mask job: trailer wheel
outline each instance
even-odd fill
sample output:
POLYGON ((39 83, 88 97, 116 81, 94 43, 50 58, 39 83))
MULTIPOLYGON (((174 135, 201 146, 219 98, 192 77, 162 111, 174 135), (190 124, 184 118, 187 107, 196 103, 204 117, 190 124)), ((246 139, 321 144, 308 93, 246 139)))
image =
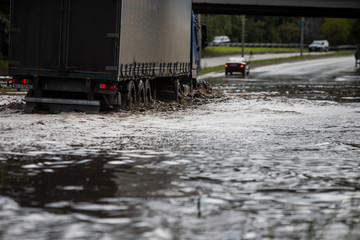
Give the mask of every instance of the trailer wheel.
POLYGON ((147 79, 146 79, 144 84, 145 96, 145 104, 150 104, 152 102, 151 89, 150 81, 147 79))
POLYGON ((130 81, 126 83, 126 87, 125 88, 121 93, 121 107, 124 109, 131 106, 136 103, 136 90, 135 85, 133 81, 130 81))
POLYGON ((139 103, 145 103, 146 99, 145 101, 145 89, 144 82, 141 80, 138 81, 137 90, 137 99, 139 103))
POLYGON ((179 102, 179 98, 181 90, 181 88, 180 83, 178 79, 174 79, 173 81, 174 95, 174 100, 175 102, 179 102))

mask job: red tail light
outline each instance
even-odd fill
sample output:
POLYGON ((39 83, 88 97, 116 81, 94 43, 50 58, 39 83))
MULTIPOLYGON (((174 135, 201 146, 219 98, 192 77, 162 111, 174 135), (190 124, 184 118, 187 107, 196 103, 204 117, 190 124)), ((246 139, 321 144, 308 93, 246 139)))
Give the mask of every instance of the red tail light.
POLYGON ((241 68, 245 67, 243 66, 245 65, 241 65, 241 68))
POLYGON ((117 89, 116 85, 112 84, 98 84, 98 89, 111 90, 115 90, 117 89))
POLYGON ((13 80, 12 78, 12 83, 19 84, 25 84, 23 85, 27 84, 30 84, 30 79, 22 78, 14 78, 13 80))

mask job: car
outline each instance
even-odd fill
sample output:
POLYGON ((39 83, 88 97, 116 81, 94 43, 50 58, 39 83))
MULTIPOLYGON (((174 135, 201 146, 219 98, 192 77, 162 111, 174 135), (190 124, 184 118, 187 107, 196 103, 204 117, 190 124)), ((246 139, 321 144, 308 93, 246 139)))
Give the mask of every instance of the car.
POLYGON ((233 72, 240 72, 244 75, 248 75, 250 71, 250 67, 248 63, 249 62, 246 62, 245 58, 241 57, 237 58, 229 58, 226 63, 225 66, 225 75, 229 75, 228 74, 232 75, 233 72))
POLYGON ((318 52, 326 51, 326 53, 329 49, 329 42, 326 40, 317 40, 313 41, 308 47, 309 49, 309 52, 316 51, 320 51, 318 52))
POLYGON ((213 42, 212 41, 213 45, 218 45, 222 43, 229 43, 230 41, 229 37, 227 36, 215 36, 213 42))

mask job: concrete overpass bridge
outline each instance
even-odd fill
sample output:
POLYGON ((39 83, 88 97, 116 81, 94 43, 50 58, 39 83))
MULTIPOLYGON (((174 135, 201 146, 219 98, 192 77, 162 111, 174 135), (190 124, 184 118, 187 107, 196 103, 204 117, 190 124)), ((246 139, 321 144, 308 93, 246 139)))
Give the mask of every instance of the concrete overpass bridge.
POLYGON ((249 15, 258 15, 281 16, 295 16, 318 17, 328 17, 351 18, 360 18, 360 0, 193 0, 193 8, 196 13, 211 14, 226 14, 249 15))
MULTIPOLYGON (((288 16, 302 16, 325 17, 357 18, 360 18, 360 0, 193 0, 193 7, 196 13, 211 14, 226 14, 249 15, 288 16)), ((11 0, 0 0, 0 5, 8 5, 11 0)))

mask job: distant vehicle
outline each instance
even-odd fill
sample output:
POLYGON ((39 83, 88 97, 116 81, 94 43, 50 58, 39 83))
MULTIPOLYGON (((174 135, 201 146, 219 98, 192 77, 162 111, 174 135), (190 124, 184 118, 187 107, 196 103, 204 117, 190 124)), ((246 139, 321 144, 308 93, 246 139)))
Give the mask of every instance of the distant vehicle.
POLYGON ((242 58, 229 58, 225 65, 225 74, 228 75, 229 73, 231 76, 233 72, 240 72, 244 75, 248 75, 250 71, 250 67, 246 61, 245 58, 241 57, 242 58))
POLYGON ((227 36, 215 36, 214 39, 213 44, 215 45, 219 45, 221 43, 229 43, 230 41, 229 37, 227 36))
POLYGON ((323 52, 323 51, 327 52, 329 48, 329 42, 326 40, 316 40, 314 41, 310 44, 308 48, 309 48, 309 52, 317 51, 319 52, 323 52))

